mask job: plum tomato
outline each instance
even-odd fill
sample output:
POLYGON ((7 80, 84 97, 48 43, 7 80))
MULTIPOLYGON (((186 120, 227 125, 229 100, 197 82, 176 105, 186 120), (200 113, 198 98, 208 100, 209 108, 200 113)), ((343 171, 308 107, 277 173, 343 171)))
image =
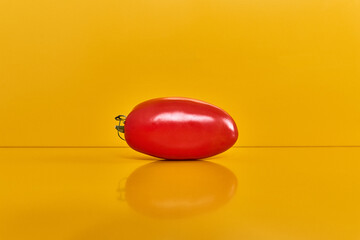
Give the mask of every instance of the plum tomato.
POLYGON ((235 122, 229 114, 220 108, 206 102, 194 99, 179 97, 169 97, 165 98, 157 98, 145 101, 135 106, 128 116, 120 115, 114 118, 120 122, 116 128, 120 137, 125 140, 130 147, 135 150, 142 153, 160 158, 178 160, 207 158, 218 154, 225 151, 234 145, 238 137, 238 131, 235 122), (124 138, 121 137, 121 133, 124 133, 124 138))

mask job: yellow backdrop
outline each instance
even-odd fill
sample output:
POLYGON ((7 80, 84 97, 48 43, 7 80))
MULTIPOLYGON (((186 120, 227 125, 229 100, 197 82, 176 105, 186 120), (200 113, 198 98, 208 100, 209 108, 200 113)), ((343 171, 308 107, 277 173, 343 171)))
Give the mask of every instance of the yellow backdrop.
POLYGON ((284 145, 360 145, 360 2, 353 0, 259 0, 185 0, 179 1, 157 0, 110 0, 96 1, 74 0, 54 1, 50 0, 16 1, 5 0, 0 2, 0 146, 125 146, 116 136, 114 117, 118 114, 128 114, 136 104, 151 98, 169 96, 183 96, 204 100, 223 108, 233 116, 239 127, 239 138, 237 145, 243 146, 284 145))

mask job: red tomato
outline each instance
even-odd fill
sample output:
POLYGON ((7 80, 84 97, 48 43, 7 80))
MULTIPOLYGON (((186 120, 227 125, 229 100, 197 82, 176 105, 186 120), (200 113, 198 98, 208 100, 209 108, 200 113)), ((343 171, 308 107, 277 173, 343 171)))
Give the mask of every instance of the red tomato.
POLYGON ((225 151, 235 144, 238 134, 236 124, 229 114, 217 107, 208 103, 198 100, 187 98, 171 97, 169 98, 158 98, 146 101, 137 105, 126 118, 122 131, 124 132, 126 141, 130 147, 137 151, 153 156, 166 159, 196 159, 209 157, 225 151))

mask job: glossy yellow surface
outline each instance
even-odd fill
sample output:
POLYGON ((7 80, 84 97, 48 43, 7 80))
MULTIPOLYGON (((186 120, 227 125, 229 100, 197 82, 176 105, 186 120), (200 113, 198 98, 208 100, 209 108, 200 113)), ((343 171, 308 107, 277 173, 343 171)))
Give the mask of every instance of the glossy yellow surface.
POLYGON ((30 240, 92 240, 144 239, 155 240, 164 239, 251 240, 284 240, 295 239, 358 240, 360 236, 360 148, 323 148, 233 148, 226 152, 205 161, 165 162, 137 153, 128 148, 60 148, 0 149, 0 239, 13 240, 25 239, 30 240))
POLYGON ((360 3, 356 0, 189 0, 174 1, 156 0, 104 0, 100 1, 74 0, 53 1, 49 0, 0 0, 0 136, 0 146, 126 146, 114 137, 114 117, 119 114, 128 114, 135 105, 145 100, 157 97, 178 96, 197 98, 220 106, 233 116, 239 127, 239 139, 236 145, 360 145, 360 3))

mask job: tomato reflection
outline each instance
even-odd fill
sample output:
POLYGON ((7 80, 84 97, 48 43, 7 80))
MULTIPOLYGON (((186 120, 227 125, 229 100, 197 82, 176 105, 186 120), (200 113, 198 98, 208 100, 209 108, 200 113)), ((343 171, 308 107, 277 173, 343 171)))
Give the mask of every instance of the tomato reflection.
POLYGON ((235 192, 237 184, 237 180, 234 174, 228 169, 215 163, 204 161, 157 161, 138 168, 128 178, 125 187, 125 198, 129 205, 135 210, 145 215, 162 218, 174 218, 190 216, 202 213, 216 209, 223 205, 231 199, 235 192))

